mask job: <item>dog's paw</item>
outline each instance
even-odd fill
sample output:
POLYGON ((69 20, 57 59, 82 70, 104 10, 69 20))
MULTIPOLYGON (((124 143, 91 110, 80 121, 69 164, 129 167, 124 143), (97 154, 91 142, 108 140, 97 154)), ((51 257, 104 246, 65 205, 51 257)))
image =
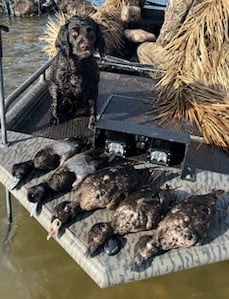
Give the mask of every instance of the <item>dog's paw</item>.
POLYGON ((60 122, 58 117, 51 116, 50 119, 50 125, 59 125, 60 122))
POLYGON ((92 116, 89 118, 88 129, 90 130, 94 130, 95 122, 95 118, 96 117, 92 116))

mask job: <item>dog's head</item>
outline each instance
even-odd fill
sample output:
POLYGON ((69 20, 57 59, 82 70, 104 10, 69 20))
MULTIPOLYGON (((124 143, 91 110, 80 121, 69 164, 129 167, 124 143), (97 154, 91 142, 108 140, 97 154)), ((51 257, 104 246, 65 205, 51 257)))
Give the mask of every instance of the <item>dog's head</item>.
POLYGON ((56 41, 56 47, 60 48, 67 56, 74 55, 80 60, 87 58, 93 55, 94 51, 97 49, 101 56, 104 54, 105 44, 99 25, 89 17, 72 16, 60 29, 56 41))

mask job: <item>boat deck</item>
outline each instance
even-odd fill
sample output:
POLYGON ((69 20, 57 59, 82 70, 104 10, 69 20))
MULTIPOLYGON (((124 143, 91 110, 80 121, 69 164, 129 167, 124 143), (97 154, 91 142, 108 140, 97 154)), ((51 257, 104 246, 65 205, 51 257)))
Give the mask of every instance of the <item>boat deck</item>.
MULTIPOLYGON (((65 227, 55 239, 64 249, 84 270, 102 288, 149 278, 160 275, 229 259, 229 216, 228 212, 229 198, 229 191, 228 156, 214 149, 212 153, 212 160, 208 170, 202 160, 205 155, 203 147, 199 147, 202 152, 202 158, 195 161, 195 154, 190 156, 189 160, 196 164, 196 181, 192 182, 180 179, 180 168, 166 168, 166 173, 172 175, 162 177, 158 184, 162 187, 166 184, 176 188, 178 199, 182 199, 185 195, 193 193, 203 194, 209 192, 213 189, 224 189, 225 193, 220 198, 214 224, 204 245, 187 248, 175 249, 158 256, 146 263, 144 269, 140 272, 135 272, 131 270, 134 245, 140 236, 146 232, 126 235, 122 250, 117 255, 109 256, 102 251, 92 258, 86 256, 87 234, 92 225, 98 222, 111 220, 112 212, 107 210, 99 210, 82 215, 67 227, 65 227), (221 169, 216 167, 222 163, 221 169)), ((9 189, 12 181, 11 168, 13 164, 31 159, 35 152, 51 142, 50 138, 59 139, 78 135, 81 129, 76 121, 69 120, 56 127, 48 127, 50 100, 47 92, 42 96, 42 100, 33 105, 32 109, 27 107, 30 117, 26 122, 20 123, 19 121, 7 120, 14 124, 8 132, 8 139, 9 145, 0 148, 0 181, 9 189)), ((102 73, 99 96, 99 107, 101 108, 109 95, 113 93, 120 96, 148 99, 152 98, 154 86, 153 80, 142 77, 131 77, 131 81, 127 75, 102 73)), ((52 208, 59 202, 70 199, 71 192, 54 197, 50 197, 34 217, 47 231, 49 228, 52 208)), ((30 212, 31 206, 27 199, 27 188, 44 180, 49 174, 40 175, 36 177, 31 173, 24 185, 17 189, 12 191, 13 196, 30 212)), ((86 119, 81 122, 82 130, 85 130, 86 119)), ((198 148, 197 143, 192 142, 192 150, 198 148)))
MULTIPOLYGON (((85 132, 87 125, 87 118, 82 118, 78 120, 70 119, 66 119, 58 126, 50 126, 49 122, 50 116, 50 107, 51 103, 48 91, 43 97, 41 101, 38 101, 30 112, 27 120, 16 122, 13 126, 14 130, 30 134, 57 139, 62 139, 68 137, 72 137, 85 132)), ((152 79, 143 77, 107 72, 101 72, 99 88, 99 94, 97 106, 99 112, 110 94, 114 94, 142 99, 151 99, 154 92, 155 83, 152 79)), ((17 110, 14 114, 18 114, 17 110)))

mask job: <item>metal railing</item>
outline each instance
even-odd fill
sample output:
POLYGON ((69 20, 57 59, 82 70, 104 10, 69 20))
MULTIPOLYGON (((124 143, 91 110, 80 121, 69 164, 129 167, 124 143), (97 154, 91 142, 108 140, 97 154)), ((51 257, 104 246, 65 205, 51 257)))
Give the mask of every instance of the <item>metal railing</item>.
POLYGON ((54 58, 52 58, 49 60, 43 65, 35 72, 25 81, 15 90, 5 99, 5 105, 7 111, 8 109, 13 102, 27 89, 43 74, 43 78, 45 81, 46 77, 46 71, 51 64, 54 58))
POLYGON ((5 114, 5 110, 6 110, 5 106, 4 93, 4 85, 3 74, 2 59, 3 55, 2 44, 1 32, 2 30, 5 32, 9 32, 9 28, 7 26, 1 25, 0 26, 0 85, 1 83, 0 90, 0 112, 1 124, 2 140, 2 144, 5 145, 7 144, 7 135, 5 123, 6 123, 5 114))
MULTIPOLYGON (((1 31, 9 32, 9 28, 7 26, 1 25, 0 26, 0 85, 1 83, 0 90, 0 112, 1 124, 1 128, 2 142, 3 146, 7 146, 7 138, 6 123, 5 110, 4 91, 3 75, 2 58, 3 57, 2 44, 1 31)), ((6 203, 7 217, 9 229, 8 231, 10 231, 12 222, 12 215, 11 196, 9 191, 6 187, 5 190, 6 198, 5 196, 6 203)))

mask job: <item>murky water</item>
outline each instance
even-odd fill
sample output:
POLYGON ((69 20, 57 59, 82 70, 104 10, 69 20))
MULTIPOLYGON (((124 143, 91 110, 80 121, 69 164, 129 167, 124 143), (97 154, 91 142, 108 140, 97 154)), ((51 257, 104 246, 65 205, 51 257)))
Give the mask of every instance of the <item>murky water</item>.
POLYGON ((45 24, 47 20, 47 17, 35 17, 31 18, 0 18, 0 23, 9 27, 9 33, 2 32, 3 54, 4 87, 6 96, 22 83, 26 79, 38 68, 48 59, 46 55, 42 50, 43 44, 40 39, 44 32, 45 24))
MULTIPOLYGON (((171 299, 195 298, 202 299, 225 299, 229 297, 228 261, 166 275, 143 281, 128 284, 107 289, 100 289, 74 261, 64 251, 53 239, 48 242, 46 240, 46 231, 38 224, 34 218, 30 218, 27 211, 15 201, 13 201, 13 216, 14 222, 13 237, 9 248, 4 253, 1 253, 0 272, 0 287, 1 299, 73 299, 77 298, 98 299, 104 298, 109 299, 117 298, 134 299, 144 298, 171 299)), ((0 214, 1 240, 1 245, 5 235, 6 230, 5 215, 4 194, 1 194, 0 214)))
MULTIPOLYGON (((132 283, 108 289, 100 289, 54 240, 46 241, 46 232, 34 219, 29 217, 29 213, 13 198, 13 226, 10 236, 10 246, 2 248, 7 229, 4 188, 0 186, 0 295, 0 299, 74 299, 78 298, 93 299, 102 298, 111 299, 115 298, 136 299, 142 298, 147 299, 151 298, 160 299, 189 299, 193 298, 204 299, 224 299, 229 298, 229 280, 228 275, 229 261, 214 264, 163 276, 139 282, 132 283)), ((10 27, 10 33, 3 33, 5 88, 8 95, 41 65, 48 59, 41 51, 42 45, 39 41, 39 37, 43 34, 46 18, 41 18, 25 19, 15 18, 11 20, 5 19, 0 19, 0 23, 10 27)))

